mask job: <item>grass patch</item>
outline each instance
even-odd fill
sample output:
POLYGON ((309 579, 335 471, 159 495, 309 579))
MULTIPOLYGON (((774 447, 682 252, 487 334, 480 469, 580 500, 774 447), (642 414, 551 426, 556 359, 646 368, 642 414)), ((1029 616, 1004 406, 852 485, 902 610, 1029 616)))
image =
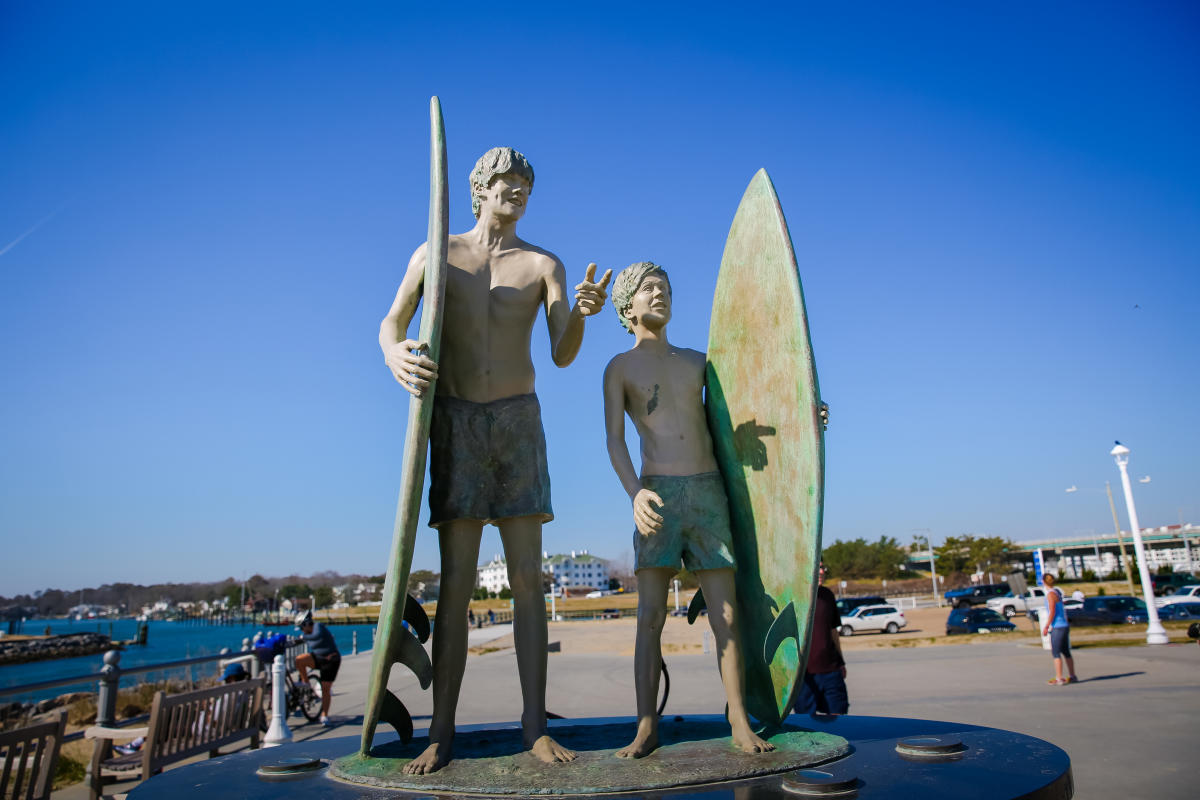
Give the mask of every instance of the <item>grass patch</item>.
MULTIPOLYGON (((1111 639, 1075 642, 1071 643, 1071 650, 1081 649, 1114 647, 1137 647, 1146 645, 1144 638, 1125 638, 1121 639, 1111 639)), ((1168 643, 1173 644, 1189 644, 1192 640, 1186 637, 1168 637, 1168 643)))
POLYGON ((470 648, 469 652, 474 655, 483 655, 494 652, 498 652, 509 648, 494 646, 489 646, 485 645, 485 646, 470 648))
POLYGON ((56 791, 62 788, 85 781, 87 766, 85 762, 61 751, 56 765, 52 785, 52 791, 56 791))
POLYGON ((937 637, 929 637, 900 639, 889 642, 889 646, 895 648, 900 648, 904 647, 911 648, 920 646, 931 645, 937 642, 937 637))

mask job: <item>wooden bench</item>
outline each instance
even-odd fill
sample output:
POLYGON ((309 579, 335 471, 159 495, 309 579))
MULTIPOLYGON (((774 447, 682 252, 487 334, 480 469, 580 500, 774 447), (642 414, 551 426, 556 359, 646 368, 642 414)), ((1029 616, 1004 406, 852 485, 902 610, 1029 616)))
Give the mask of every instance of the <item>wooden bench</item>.
POLYGON ((46 800, 50 798, 55 768, 63 739, 66 722, 66 711, 60 711, 53 719, 26 727, 0 733, 0 798, 16 798, 20 800, 46 800))
POLYGON ((164 767, 206 752, 210 758, 219 754, 219 747, 248 738, 252 748, 258 748, 265 681, 257 678, 174 695, 159 691, 154 697, 148 726, 137 728, 113 728, 93 726, 85 730, 85 737, 95 740, 87 781, 91 800, 100 798, 105 783, 148 778, 161 772, 164 767), (112 755, 113 740, 128 740, 143 736, 145 740, 139 751, 128 755, 112 755))

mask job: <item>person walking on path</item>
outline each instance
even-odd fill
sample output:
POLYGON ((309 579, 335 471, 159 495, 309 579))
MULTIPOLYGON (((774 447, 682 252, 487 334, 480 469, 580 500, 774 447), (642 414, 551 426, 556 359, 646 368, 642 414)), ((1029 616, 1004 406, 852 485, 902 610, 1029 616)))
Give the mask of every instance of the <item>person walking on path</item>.
POLYGON ((1051 650, 1055 667, 1055 677, 1049 680, 1047 684, 1055 686, 1078 682, 1069 643, 1069 624, 1066 614, 1062 590, 1055 588, 1055 576, 1048 573, 1042 578, 1047 591, 1046 595, 1049 606, 1046 621, 1042 629, 1042 636, 1050 636, 1051 650), (1069 677, 1065 680, 1062 673, 1065 660, 1069 677))
POLYGON ((300 674, 301 685, 308 682, 307 671, 311 669, 318 670, 321 684, 321 723, 325 726, 331 725, 328 715, 332 694, 332 688, 341 664, 341 656, 333 636, 325 625, 314 622, 311 611, 306 611, 297 623, 297 628, 301 630, 302 636, 308 647, 308 652, 297 656, 294 662, 300 674))
POLYGON ((796 713, 848 714, 849 709, 848 692, 845 681, 847 671, 840 644, 839 632, 841 621, 834 595, 824 584, 828 569, 822 561, 819 567, 817 592, 809 648, 809 656, 800 693, 795 705, 796 713))

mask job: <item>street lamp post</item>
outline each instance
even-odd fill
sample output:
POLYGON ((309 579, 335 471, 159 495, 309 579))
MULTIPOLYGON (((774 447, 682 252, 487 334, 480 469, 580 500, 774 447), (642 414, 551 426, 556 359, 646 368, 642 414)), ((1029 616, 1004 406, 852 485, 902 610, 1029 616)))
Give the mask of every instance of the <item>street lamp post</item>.
MULTIPOLYGON (((924 536, 930 555, 930 562, 931 578, 933 597, 938 607, 941 608, 941 597, 938 590, 938 579, 935 564, 935 555, 932 546, 929 529, 918 529, 918 531, 923 530, 926 535, 924 536)), ((915 539, 923 538, 919 536, 914 536, 915 539)))
POLYGON ((1168 644, 1168 636, 1160 621, 1154 601, 1153 592, 1130 483, 1127 467, 1130 450, 1118 442, 1110 453, 1115 459, 1121 474, 1128 514, 1140 576, 1142 583, 1143 597, 1147 607, 1148 619, 1147 644, 1168 644))

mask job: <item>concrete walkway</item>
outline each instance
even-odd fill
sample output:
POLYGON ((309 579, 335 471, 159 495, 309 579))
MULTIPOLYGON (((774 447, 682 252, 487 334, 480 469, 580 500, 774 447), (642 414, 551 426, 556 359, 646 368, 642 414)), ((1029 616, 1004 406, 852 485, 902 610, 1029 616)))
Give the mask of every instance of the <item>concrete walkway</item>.
MULTIPOLYGON (((1008 639, 995 643, 978 636, 971 645, 856 649, 847 653, 851 713, 935 719, 1004 728, 1046 739, 1065 749, 1072 758, 1078 797, 1093 800, 1159 796, 1190 797, 1195 783, 1193 753, 1200 708, 1200 647, 1189 645, 1082 648, 1075 652, 1081 683, 1060 688, 1045 685, 1052 672, 1050 657, 1033 641, 1008 639)), ((631 656, 615 652, 582 652, 572 644, 575 636, 597 637, 608 621, 585 624, 551 623, 549 640, 562 642, 563 652, 549 654, 548 709, 567 718, 634 714, 631 656)), ((472 631, 472 647, 487 644, 501 648, 469 657, 457 717, 459 724, 513 721, 521 716, 520 695, 514 654, 500 626, 472 631)), ((667 714, 721 713, 724 700, 714 655, 665 652, 672 680, 667 714)), ((296 739, 360 735, 370 653, 345 657, 333 697, 334 728, 305 723, 292 728, 296 739)), ((407 706, 418 729, 427 724, 431 710, 430 692, 420 690, 415 678, 403 668, 393 671, 390 687, 407 706)), ((54 795, 62 800, 82 800, 87 790, 80 785, 54 795)))

